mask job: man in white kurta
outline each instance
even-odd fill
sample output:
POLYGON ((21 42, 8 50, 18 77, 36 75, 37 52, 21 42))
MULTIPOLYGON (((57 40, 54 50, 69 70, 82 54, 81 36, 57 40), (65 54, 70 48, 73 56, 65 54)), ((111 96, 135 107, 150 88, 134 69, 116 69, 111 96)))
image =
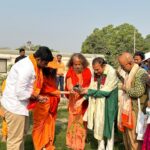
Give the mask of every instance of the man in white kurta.
MULTIPOLYGON (((4 115, 5 121, 6 119, 8 129, 7 142, 7 150, 24 150, 24 140, 23 140, 27 125, 28 115, 29 117, 29 112, 27 109, 27 105, 29 101, 29 98, 32 97, 33 88, 34 82, 36 79, 35 67, 29 57, 27 57, 14 64, 9 73, 6 80, 6 84, 4 92, 1 101, 2 108, 4 115)), ((41 69, 47 65, 47 63, 53 59, 53 57, 50 50, 46 47, 41 47, 35 52, 34 56, 37 67, 41 69)), ((40 97, 40 100, 44 99, 44 97, 40 97)), ((36 98, 38 97, 33 97, 36 98)))
POLYGON ((85 114, 84 118, 88 123, 88 128, 90 129, 94 129, 94 136, 98 141, 98 150, 105 150, 104 136, 105 137, 107 138, 107 143, 106 150, 113 150, 114 140, 114 120, 117 114, 118 103, 117 90, 117 86, 118 80, 115 69, 111 66, 106 63, 103 58, 98 57, 93 60, 92 64, 95 75, 95 76, 89 88, 87 93, 89 101, 89 104, 87 112, 86 111, 87 117, 85 114))

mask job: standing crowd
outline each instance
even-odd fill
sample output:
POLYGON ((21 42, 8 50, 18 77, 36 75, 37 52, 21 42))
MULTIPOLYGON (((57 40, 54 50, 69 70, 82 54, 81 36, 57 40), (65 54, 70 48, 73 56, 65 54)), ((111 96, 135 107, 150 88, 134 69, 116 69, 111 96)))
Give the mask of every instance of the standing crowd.
POLYGON ((62 60, 62 55, 58 54, 55 58, 50 49, 43 46, 38 49, 35 53, 26 57, 23 49, 20 50, 20 55, 16 60, 2 86, 2 94, 0 110, 0 114, 2 118, 2 131, 3 141, 6 141, 7 150, 24 150, 24 138, 28 130, 29 124, 29 111, 33 111, 33 122, 32 137, 35 150, 54 150, 55 127, 58 105, 61 97, 66 97, 68 100, 68 125, 66 133, 66 147, 73 150, 84 150, 88 129, 93 130, 94 137, 98 143, 97 150, 113 150, 114 146, 114 132, 116 126, 122 133, 125 150, 150 150, 150 53, 144 54, 141 52, 136 52, 133 57, 129 52, 124 52, 118 56, 119 69, 115 69, 102 58, 101 57, 97 57, 92 60, 92 70, 89 69, 89 63, 85 57, 85 56, 80 53, 74 53, 68 62, 67 67, 68 69, 65 75, 65 66, 62 60))

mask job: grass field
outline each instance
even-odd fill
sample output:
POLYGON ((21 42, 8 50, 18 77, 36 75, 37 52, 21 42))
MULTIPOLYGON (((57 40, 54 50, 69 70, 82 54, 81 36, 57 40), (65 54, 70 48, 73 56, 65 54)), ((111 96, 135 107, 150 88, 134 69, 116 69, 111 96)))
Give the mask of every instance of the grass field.
MULTIPOLYGON (((56 124, 55 141, 56 150, 68 150, 68 148, 66 148, 65 143, 65 139, 67 126, 67 122, 68 114, 66 108, 60 108, 58 111, 57 121, 56 124)), ((97 141, 94 139, 92 131, 88 131, 88 133, 86 143, 85 150, 96 150, 97 148, 97 141)), ((25 142, 25 150, 34 150, 34 149, 31 136, 32 124, 32 115, 30 118, 30 123, 31 125, 29 133, 26 137, 25 142)), ((114 150, 124 150, 124 147, 122 142, 115 142, 115 145, 114 150)), ((6 150, 6 146, 5 143, 1 143, 0 141, 0 150, 6 150)), ((116 133, 115 135, 116 137, 120 137, 122 136, 118 133, 116 133)))

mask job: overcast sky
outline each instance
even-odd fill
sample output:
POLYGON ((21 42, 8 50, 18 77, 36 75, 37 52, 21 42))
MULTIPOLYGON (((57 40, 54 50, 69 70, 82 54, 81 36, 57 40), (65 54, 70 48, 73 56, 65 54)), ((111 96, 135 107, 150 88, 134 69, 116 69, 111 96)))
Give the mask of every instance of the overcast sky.
POLYGON ((124 23, 128 23, 134 25, 144 37, 148 34, 150 34, 150 15, 150 0, 87 0, 1 0, 0 3, 0 47, 6 47, 15 48, 19 47, 23 45, 30 40, 33 44, 37 45, 44 45, 56 50, 60 50, 62 52, 80 52, 82 43, 86 38, 90 34, 91 34, 94 28, 101 28, 110 24, 112 24, 116 26, 124 23))

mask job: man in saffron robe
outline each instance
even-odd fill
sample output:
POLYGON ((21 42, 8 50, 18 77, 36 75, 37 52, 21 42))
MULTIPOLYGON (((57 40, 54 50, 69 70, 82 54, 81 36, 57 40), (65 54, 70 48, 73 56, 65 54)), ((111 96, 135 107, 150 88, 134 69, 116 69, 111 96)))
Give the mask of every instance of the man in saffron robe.
POLYGON ((37 102, 34 109, 33 110, 33 127, 32 136, 35 150, 41 150, 44 148, 47 150, 53 150, 55 149, 54 144, 55 125, 57 110, 58 105, 60 98, 60 91, 57 89, 56 70, 59 66, 57 62, 53 61, 48 64, 48 67, 43 69, 43 78, 44 76, 43 85, 40 94, 40 95, 49 97, 47 101, 43 103, 39 102, 37 102))
POLYGON ((3 112, 6 122, 8 126, 7 145, 7 150, 24 150, 24 137, 28 118, 29 112, 27 108, 28 103, 30 98, 35 99, 35 98, 40 101, 45 101, 47 97, 41 96, 39 98, 39 93, 43 83, 43 77, 42 70, 40 70, 46 66, 47 66, 48 62, 53 60, 53 57, 51 52, 49 48, 47 47, 40 47, 35 53, 30 55, 30 56, 23 59, 13 65, 7 77, 6 81, 6 85, 2 96, 1 103, 3 112))
POLYGON ((74 53, 76 54, 73 54, 68 63, 68 67, 69 69, 66 75, 66 81, 65 79, 66 85, 66 90, 70 91, 71 92, 69 96, 68 97, 69 101, 68 110, 69 112, 68 125, 66 137, 66 145, 70 148, 74 150, 84 150, 85 145, 86 131, 86 125, 84 121, 83 122, 83 117, 88 105, 87 101, 77 108, 75 108, 75 103, 83 96, 78 92, 73 90, 75 86, 80 86, 84 88, 89 86, 91 79, 91 71, 87 68, 88 64, 87 60, 86 59, 83 55, 79 53, 74 53))

